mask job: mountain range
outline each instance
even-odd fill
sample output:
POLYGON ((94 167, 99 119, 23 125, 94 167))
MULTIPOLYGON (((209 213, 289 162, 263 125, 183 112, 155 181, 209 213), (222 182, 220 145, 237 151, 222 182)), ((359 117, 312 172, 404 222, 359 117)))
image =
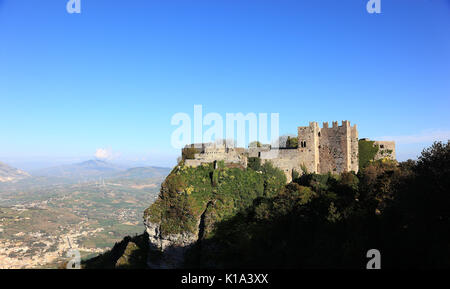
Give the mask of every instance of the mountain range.
POLYGON ((88 181, 103 178, 140 179, 158 177, 164 177, 169 174, 171 168, 155 167, 137 167, 131 168, 101 160, 96 159, 68 165, 64 165, 34 170, 29 173, 11 167, 0 162, 0 182, 6 183, 15 182, 25 179, 34 178, 42 180, 42 178, 54 180, 58 179, 72 181, 88 181))
POLYGON ((56 177, 78 179, 89 179, 103 177, 108 177, 113 174, 122 171, 126 170, 126 168, 101 160, 90 160, 83 162, 74 164, 64 165, 47 168, 31 171, 32 176, 47 177, 56 177))
POLYGON ((143 167, 131 168, 101 160, 96 159, 74 164, 53 167, 37 170, 31 172, 32 176, 47 177, 54 177, 75 179, 84 180, 89 180, 101 178, 140 178, 163 177, 167 175, 170 171, 170 168, 152 167, 143 167))
POLYGON ((1 183, 12 182, 16 182, 16 181, 30 177, 31 176, 27 173, 21 170, 12 167, 6 164, 0 162, 0 181, 1 183))

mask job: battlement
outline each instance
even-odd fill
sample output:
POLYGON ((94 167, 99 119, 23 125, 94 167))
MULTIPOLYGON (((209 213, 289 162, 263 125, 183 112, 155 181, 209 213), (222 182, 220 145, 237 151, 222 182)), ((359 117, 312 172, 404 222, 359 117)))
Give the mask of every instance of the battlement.
MULTIPOLYGON (((329 126, 329 122, 323 122, 322 127, 323 128, 320 128, 317 122, 309 122, 309 126, 307 127, 311 128, 328 129, 333 128, 348 127, 356 128, 356 124, 352 127, 350 121, 346 120, 341 121, 341 125, 339 125, 338 121, 333 121, 332 123, 332 127, 329 126)), ((307 128, 305 127, 300 127, 303 128, 307 128)))
POLYGON ((314 131, 319 137, 325 133, 326 134, 335 133, 340 133, 345 134, 348 132, 350 137, 358 137, 357 129, 357 125, 355 123, 352 127, 350 121, 346 120, 343 120, 340 126, 337 120, 332 122, 332 127, 330 127, 328 122, 323 122, 322 129, 317 122, 309 122, 309 126, 303 126, 298 127, 298 132, 299 140, 300 142, 300 137, 308 134, 314 131))
MULTIPOLYGON (((343 120, 339 126, 337 121, 333 121, 330 128, 328 122, 324 122, 321 129, 317 122, 309 122, 308 126, 300 126, 297 128, 298 148, 283 149, 273 148, 269 145, 252 146, 247 149, 229 146, 225 143, 192 144, 185 147, 183 151, 195 148, 194 158, 190 153, 190 159, 185 159, 185 164, 189 166, 196 166, 217 161, 223 161, 227 164, 242 167, 247 167, 247 161, 249 157, 256 157, 260 158, 262 163, 269 161, 275 166, 282 169, 285 173, 289 182, 292 178, 293 171, 300 173, 304 171, 318 173, 334 173, 338 174, 343 172, 350 171, 358 172, 359 168, 359 157, 358 132, 356 123, 352 126, 349 120, 343 120)), ((395 142, 374 142, 379 148, 379 156, 376 158, 388 157, 395 159, 395 142)))

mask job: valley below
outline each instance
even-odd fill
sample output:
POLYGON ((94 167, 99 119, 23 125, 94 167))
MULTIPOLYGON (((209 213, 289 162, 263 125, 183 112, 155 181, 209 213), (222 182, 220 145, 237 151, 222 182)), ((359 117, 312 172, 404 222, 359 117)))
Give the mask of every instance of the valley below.
POLYGON ((31 178, 15 183, 0 183, 0 269, 39 268, 57 268, 62 266, 74 256, 68 256, 69 251, 73 249, 78 250, 82 259, 93 257, 111 248, 126 235, 133 236, 142 233, 145 229, 142 216, 143 212, 156 198, 159 192, 160 183, 164 178, 163 174, 154 176, 143 173, 136 177, 137 170, 142 173, 143 169, 134 169, 133 174, 119 175, 115 178, 109 178, 75 182, 75 180, 58 182, 50 178, 31 178))

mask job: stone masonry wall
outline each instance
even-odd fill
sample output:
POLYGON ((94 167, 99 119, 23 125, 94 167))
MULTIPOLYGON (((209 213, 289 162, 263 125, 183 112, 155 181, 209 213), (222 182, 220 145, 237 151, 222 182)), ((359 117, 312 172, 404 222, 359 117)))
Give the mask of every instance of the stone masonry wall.
POLYGON ((293 170, 294 170, 301 174, 303 172, 302 167, 305 161, 299 153, 298 149, 281 149, 277 150, 272 150, 269 152, 261 152, 261 158, 262 164, 266 162, 270 162, 276 167, 282 170, 285 174, 288 182, 292 181, 292 174, 293 170))
POLYGON ((324 123, 321 129, 316 122, 312 122, 308 127, 298 127, 299 152, 305 161, 308 171, 318 173, 341 173, 345 171, 358 171, 358 134, 356 126, 351 127, 349 121, 343 121, 340 127, 337 122, 333 122, 333 126, 329 128, 328 123, 324 123))
MULTIPOLYGON (((247 167, 247 158, 245 155, 245 149, 241 148, 233 148, 222 145, 208 144, 201 147, 200 153, 195 154, 194 159, 188 159, 184 161, 187 166, 196 167, 205 163, 211 163, 215 161, 223 161, 230 164, 238 164, 244 167, 247 167)), ((186 147, 191 147, 190 145, 186 147)))
MULTIPOLYGON (((334 121, 331 128, 326 121, 321 129, 317 122, 310 122, 308 126, 298 127, 298 149, 271 149, 269 145, 264 145, 260 147, 251 147, 247 150, 240 148, 229 148, 224 145, 200 144, 201 149, 199 153, 195 155, 195 159, 191 160, 185 160, 185 164, 189 166, 196 166, 206 163, 223 160, 225 163, 238 164, 243 167, 247 167, 247 157, 260 157, 263 163, 269 161, 285 172, 288 182, 292 177, 292 171, 294 170, 301 173, 305 168, 307 172, 324 174, 329 172, 337 174, 348 171, 358 172, 359 164, 358 130, 356 125, 351 126, 349 121, 342 121, 341 125, 334 121)), ((379 159, 387 157, 395 160, 395 142, 383 141, 376 141, 375 144, 379 146, 379 151, 374 159, 379 159)))
POLYGON ((376 160, 382 159, 386 157, 390 159, 395 160, 396 159, 395 142, 391 141, 374 141, 374 145, 378 147, 378 151, 374 158, 376 160))
POLYGON ((319 168, 319 161, 318 138, 319 128, 317 122, 311 122, 309 126, 305 127, 298 127, 298 141, 299 145, 298 148, 298 152, 308 172, 318 172, 319 168))

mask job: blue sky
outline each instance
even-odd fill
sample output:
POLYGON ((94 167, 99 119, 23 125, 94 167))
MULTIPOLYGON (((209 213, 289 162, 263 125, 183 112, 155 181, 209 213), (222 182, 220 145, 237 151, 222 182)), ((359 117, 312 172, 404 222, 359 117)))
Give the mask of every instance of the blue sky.
POLYGON ((200 0, 128 1, 82 0, 82 14, 68 14, 65 8, 67 0, 0 0, 0 160, 24 167, 31 161, 66 162, 91 158, 99 147, 106 149, 118 160, 142 160, 149 164, 172 165, 178 152, 170 147, 170 137, 175 128, 170 123, 171 117, 178 112, 193 114, 193 105, 202 104, 204 112, 231 113, 280 113, 280 133, 295 133, 297 126, 307 125, 309 121, 349 120, 358 125, 360 137, 396 140, 399 160, 416 156, 434 140, 450 139, 450 0, 381 0, 382 14, 369 14, 366 10, 366 0, 317 1, 281 0, 200 0))

